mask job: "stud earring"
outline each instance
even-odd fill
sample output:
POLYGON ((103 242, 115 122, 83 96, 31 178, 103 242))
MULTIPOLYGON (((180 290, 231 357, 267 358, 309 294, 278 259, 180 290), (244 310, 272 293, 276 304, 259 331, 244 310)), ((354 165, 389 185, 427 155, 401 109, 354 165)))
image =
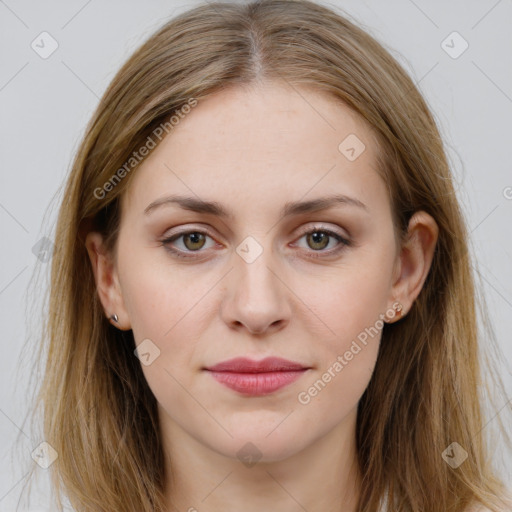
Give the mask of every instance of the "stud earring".
POLYGON ((391 316, 388 316, 386 321, 389 323, 393 323, 395 321, 399 320, 401 316, 403 311, 403 307, 401 303, 397 302, 395 302, 392 307, 388 310, 387 314, 391 314, 391 316))
POLYGON ((119 318, 117 314, 114 314, 110 316, 110 319, 117 323, 118 323, 119 318))

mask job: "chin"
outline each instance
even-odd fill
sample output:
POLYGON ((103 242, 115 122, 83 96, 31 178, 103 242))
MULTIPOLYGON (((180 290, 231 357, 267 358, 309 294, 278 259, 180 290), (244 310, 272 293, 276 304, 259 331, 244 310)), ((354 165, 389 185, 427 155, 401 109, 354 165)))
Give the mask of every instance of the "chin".
MULTIPOLYGON (((248 428, 243 429, 239 432, 232 432, 233 438, 226 439, 220 444, 208 443, 213 450, 220 454, 230 458, 237 459, 244 463, 247 467, 251 467, 255 462, 262 463, 271 463, 285 460, 299 452, 303 448, 302 444, 296 441, 301 438, 298 432, 283 432, 285 435, 277 435, 275 430, 271 435, 268 428, 263 432, 248 428)), ((303 438, 303 443, 307 445, 307 440, 303 438)))

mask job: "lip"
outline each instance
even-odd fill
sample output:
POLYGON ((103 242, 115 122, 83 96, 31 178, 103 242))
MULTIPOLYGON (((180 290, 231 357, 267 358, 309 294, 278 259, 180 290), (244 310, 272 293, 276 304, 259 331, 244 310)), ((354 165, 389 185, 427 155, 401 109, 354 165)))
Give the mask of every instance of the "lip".
POLYGON ((240 393, 251 396, 262 396, 276 391, 290 384, 298 379, 310 368, 299 363, 276 357, 268 357, 262 360, 258 361, 245 358, 237 358, 219 363, 211 367, 205 368, 218 382, 240 393))
POLYGON ((231 359, 206 368, 208 371, 222 372, 245 373, 264 373, 286 371, 296 371, 310 368, 299 363, 281 358, 277 357, 268 357, 258 361, 242 357, 231 359))

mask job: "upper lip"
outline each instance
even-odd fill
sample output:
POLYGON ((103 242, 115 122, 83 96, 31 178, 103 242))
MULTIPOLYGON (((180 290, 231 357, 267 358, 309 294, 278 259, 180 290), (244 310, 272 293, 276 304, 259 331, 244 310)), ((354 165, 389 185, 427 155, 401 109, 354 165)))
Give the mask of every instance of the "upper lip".
POLYGON ((221 372, 246 373, 259 373, 285 371, 296 371, 310 368, 302 364, 281 358, 275 357, 268 357, 258 361, 242 357, 240 357, 221 362, 211 367, 207 367, 205 370, 221 372))

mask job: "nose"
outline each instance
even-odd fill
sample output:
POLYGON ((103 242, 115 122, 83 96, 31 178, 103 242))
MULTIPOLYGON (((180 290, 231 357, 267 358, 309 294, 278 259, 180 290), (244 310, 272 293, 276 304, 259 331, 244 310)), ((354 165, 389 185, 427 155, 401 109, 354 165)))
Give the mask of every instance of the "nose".
POLYGON ((281 330, 289 323, 291 315, 290 291, 285 284, 284 278, 277 262, 271 258, 271 250, 265 250, 258 258, 250 263, 235 254, 234 261, 235 268, 226 277, 228 281, 225 296, 222 301, 221 312, 222 319, 230 328, 241 331, 245 329, 252 335, 270 334, 281 330))

